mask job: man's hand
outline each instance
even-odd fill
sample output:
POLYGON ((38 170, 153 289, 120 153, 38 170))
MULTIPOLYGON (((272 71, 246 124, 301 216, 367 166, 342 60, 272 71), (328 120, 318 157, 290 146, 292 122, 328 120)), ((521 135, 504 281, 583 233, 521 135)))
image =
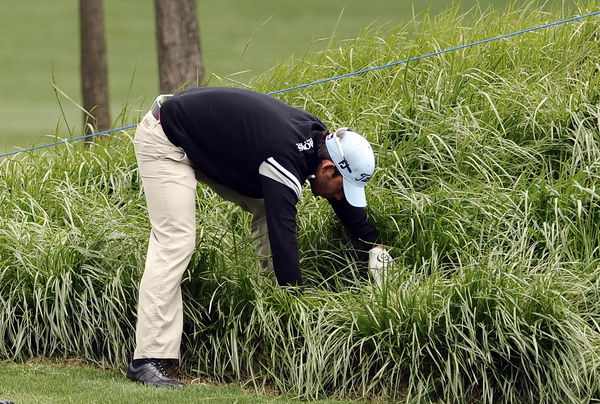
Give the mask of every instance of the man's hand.
POLYGON ((394 264, 393 259, 387 250, 381 245, 378 245, 370 250, 369 251, 369 261, 368 268, 372 278, 373 282, 376 286, 381 288, 386 278, 388 268, 394 264))

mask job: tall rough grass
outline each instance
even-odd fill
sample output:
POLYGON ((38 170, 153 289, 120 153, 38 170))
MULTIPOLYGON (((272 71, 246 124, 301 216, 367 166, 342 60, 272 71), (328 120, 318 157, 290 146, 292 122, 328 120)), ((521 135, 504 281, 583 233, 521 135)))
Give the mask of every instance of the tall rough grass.
MULTIPOLYGON (((375 289, 368 280, 364 254, 349 243, 326 203, 306 195, 299 207, 300 260, 308 287, 298 295, 279 289, 270 276, 261 274, 248 229, 249 217, 202 186, 198 191, 198 249, 184 280, 186 322, 182 364, 190 372, 220 380, 244 380, 260 389, 268 385, 306 399, 327 395, 334 397, 380 397, 411 402, 588 402, 600 399, 600 190, 600 78, 599 26, 597 17, 281 95, 282 100, 315 113, 332 127, 347 125, 365 134, 375 147, 379 169, 369 185, 369 211, 397 261, 383 288, 375 289)), ((0 161, 0 357, 19 360, 34 356, 78 356, 121 367, 131 356, 137 290, 149 227, 129 135, 119 134, 86 152, 75 145, 0 161)), ((252 89, 266 92, 411 57, 597 10, 596 0, 542 12, 534 3, 459 15, 455 8, 434 18, 426 16, 393 30, 368 29, 357 38, 308 57, 278 66, 251 82, 252 89)))

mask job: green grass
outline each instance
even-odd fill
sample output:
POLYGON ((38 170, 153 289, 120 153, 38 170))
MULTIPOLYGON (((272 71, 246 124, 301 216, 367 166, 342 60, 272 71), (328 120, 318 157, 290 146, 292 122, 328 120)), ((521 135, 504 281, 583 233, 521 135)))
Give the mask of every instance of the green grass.
MULTIPOLYGON (((186 380, 187 386, 183 389, 171 390, 138 385, 127 380, 120 371, 99 368, 77 361, 54 362, 46 360, 34 360, 24 364, 0 362, 0 400, 10 400, 19 404, 71 403, 113 403, 142 404, 165 401, 176 403, 221 403, 225 404, 236 403, 242 404, 265 403, 281 403, 300 402, 290 397, 267 395, 258 396, 238 385, 217 385, 197 379, 186 380)), ((350 401, 319 400, 317 404, 337 404, 350 403, 350 401)))
MULTIPOLYGON (((363 252, 351 247, 327 204, 306 194, 299 206, 299 243, 306 290, 296 295, 280 289, 270 277, 261 274, 249 230, 249 216, 203 187, 199 188, 197 250, 183 282, 185 301, 185 331, 182 366, 185 373, 220 382, 243 381, 258 393, 270 388, 299 399, 340 398, 375 398, 411 402, 450 402, 587 403, 600 399, 600 199, 596 186, 600 179, 599 20, 593 18, 281 95, 282 100, 313 112, 332 128, 347 124, 367 136, 375 148, 378 169, 368 188, 369 212, 397 262, 382 290, 370 286, 363 252)), ((121 368, 131 357, 137 293, 149 227, 129 133, 118 133, 87 150, 73 144, 0 161, 0 358, 22 361, 37 357, 79 357, 109 367, 121 368)), ((402 27, 364 30, 355 40, 335 43, 321 51, 276 66, 248 83, 259 92, 282 88, 427 53, 459 43, 465 43, 598 10, 598 3, 541 10, 534 4, 516 5, 506 10, 463 13, 456 9, 402 27)))
MULTIPOLYGON (((434 0, 412 6, 409 2, 385 0, 370 2, 356 0, 336 1, 305 0, 301 2, 264 0, 207 0, 199 3, 199 17, 202 33, 202 44, 208 73, 214 73, 210 81, 213 85, 228 85, 230 79, 243 82, 293 55, 297 58, 324 48, 334 34, 336 40, 353 38, 368 24, 397 24, 409 22, 413 13, 422 13, 428 9, 434 14, 450 5, 449 0, 434 0)), ((81 134, 81 112, 71 101, 59 95, 66 123, 52 86, 53 82, 76 103, 80 102, 77 2, 62 0, 47 1, 35 0, 28 2, 10 1, 10 10, 0 13, 0 95, 0 152, 41 143, 49 143, 54 140, 47 135, 57 133, 64 138, 81 134)), ((109 77, 112 115, 115 120, 122 109, 146 109, 158 92, 153 9, 152 3, 135 0, 105 0, 109 77)), ((476 5, 476 0, 463 0, 463 10, 476 5)), ((507 0, 491 0, 481 3, 503 5, 507 0)), ((128 124, 133 123, 131 115, 127 114, 128 124)), ((116 126, 122 126, 123 121, 115 121, 116 126)))

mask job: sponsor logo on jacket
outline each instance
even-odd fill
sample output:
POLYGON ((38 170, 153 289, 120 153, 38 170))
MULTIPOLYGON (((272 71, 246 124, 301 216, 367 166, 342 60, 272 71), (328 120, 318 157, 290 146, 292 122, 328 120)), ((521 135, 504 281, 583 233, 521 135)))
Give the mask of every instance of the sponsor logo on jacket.
POLYGON ((297 146, 299 151, 306 151, 312 149, 314 145, 313 139, 311 137, 303 142, 299 143, 296 143, 296 147, 297 146))

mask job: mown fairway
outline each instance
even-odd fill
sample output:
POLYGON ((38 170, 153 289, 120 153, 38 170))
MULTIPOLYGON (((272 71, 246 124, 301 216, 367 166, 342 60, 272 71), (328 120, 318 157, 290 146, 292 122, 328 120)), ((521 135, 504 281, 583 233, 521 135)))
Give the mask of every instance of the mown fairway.
MULTIPOLYGON (((55 363, 50 361, 37 360, 22 364, 0 362, 0 401, 9 399, 19 404, 45 404, 49 403, 96 404, 114 403, 131 404, 143 404, 161 402, 184 404, 209 403, 214 404, 266 404, 270 403, 279 404, 294 402, 292 397, 269 395, 258 396, 238 385, 218 385, 194 379, 185 380, 189 384, 185 389, 173 390, 142 386, 130 382, 124 378, 121 372, 117 371, 104 370, 75 361, 66 361, 55 363)), ((314 404, 351 404, 351 401, 318 400, 314 404)))
MULTIPOLYGON (((199 4, 199 17, 202 33, 202 43, 208 72, 217 74, 209 82, 215 85, 231 84, 225 78, 245 82, 251 77, 292 56, 300 58, 307 54, 324 48, 334 31, 338 17, 342 14, 335 36, 336 41, 354 37, 370 23, 395 25, 411 20, 413 11, 420 13, 429 8, 434 14, 450 5, 449 0, 433 0, 415 3, 413 8, 409 2, 389 0, 365 1, 353 0, 337 1, 307 0, 303 1, 245 0, 202 0, 199 4)), ((0 3, 0 137, 0 152, 34 143, 49 143, 54 140, 50 135, 58 132, 62 138, 80 134, 80 110, 70 101, 61 95, 62 112, 52 87, 53 82, 76 103, 80 103, 77 2, 64 0, 10 1, 0 3), (71 132, 62 118, 63 110, 71 132)), ((147 108, 158 91, 152 2, 135 0, 105 0, 105 4, 111 99, 114 120, 123 108, 147 108)), ((482 7, 488 4, 504 5, 506 0, 482 1, 482 7)), ((462 1, 463 10, 474 5, 475 0, 462 1)))

